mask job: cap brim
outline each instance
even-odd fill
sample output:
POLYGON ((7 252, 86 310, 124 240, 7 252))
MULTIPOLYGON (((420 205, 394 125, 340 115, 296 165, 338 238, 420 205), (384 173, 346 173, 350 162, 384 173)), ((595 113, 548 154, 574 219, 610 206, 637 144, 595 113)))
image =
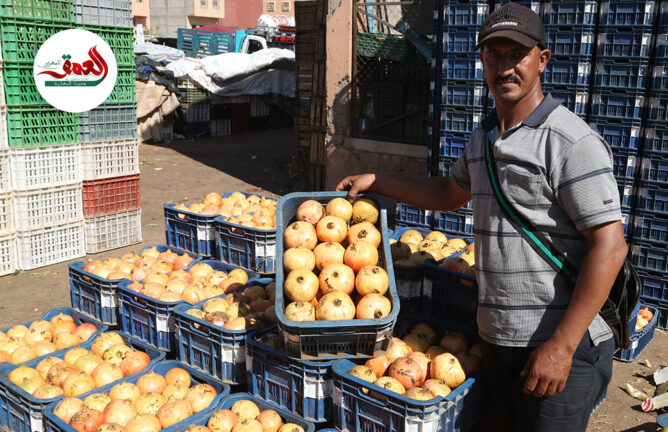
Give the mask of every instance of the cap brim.
POLYGON ((507 39, 514 41, 527 48, 532 48, 538 44, 538 41, 520 32, 513 30, 509 30, 505 29, 503 30, 499 30, 491 33, 477 43, 475 47, 476 50, 483 46, 483 44, 491 40, 500 38, 507 39))

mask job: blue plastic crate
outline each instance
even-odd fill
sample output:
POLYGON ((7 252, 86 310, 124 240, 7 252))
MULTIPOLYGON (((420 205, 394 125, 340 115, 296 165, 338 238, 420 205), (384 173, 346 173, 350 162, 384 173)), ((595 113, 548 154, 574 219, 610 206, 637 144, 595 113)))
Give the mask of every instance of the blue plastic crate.
POLYGON ((606 142, 613 148, 613 151, 620 150, 630 150, 639 151, 642 141, 642 137, 641 120, 622 118, 615 118, 595 116, 589 116, 589 123, 592 128, 603 137, 606 142))
MULTIPOLYGON (((122 279, 113 280, 105 279, 83 270, 84 260, 68 264, 69 271, 71 303, 74 309, 112 328, 116 328, 120 326, 118 311, 118 305, 117 288, 122 279)), ((197 255, 175 247, 160 245, 144 247, 139 253, 154 246, 160 253, 169 250, 180 255, 186 253, 196 260, 200 260, 197 255)))
POLYGON ((663 26, 668 26, 668 3, 664 2, 661 2, 660 8, 658 13, 659 17, 657 21, 658 21, 659 27, 660 25, 659 30, 661 30, 663 26))
POLYGON ((668 91, 668 59, 655 59, 654 65, 652 69, 651 84, 652 90, 668 91))
POLYGON ((480 26, 489 12, 487 1, 479 0, 468 1, 464 0, 450 0, 438 3, 435 8, 440 9, 438 13, 442 14, 442 18, 439 22, 446 26, 459 26, 471 28, 476 26, 480 26))
POLYGON ((421 209, 398 201, 396 205, 395 224, 397 227, 406 226, 413 226, 421 228, 430 228, 433 224, 433 212, 430 210, 421 209))
POLYGON ((668 42, 667 44, 668 36, 668 26, 659 27, 656 37, 654 57, 656 60, 668 59, 668 42))
POLYGON ((632 151, 627 151, 619 150, 613 153, 613 174, 618 181, 634 180, 637 170, 638 164, 637 153, 632 151))
MULTIPOLYGON (((650 306, 649 309, 653 312, 654 316, 647 326, 642 329, 633 332, 632 339, 632 346, 628 349, 619 349, 614 356, 617 360, 626 361, 626 362, 635 360, 638 356, 646 347, 650 343, 653 338, 659 317, 656 309, 650 306)), ((633 316, 632 321, 636 321, 633 316)), ((639 306, 643 307, 646 305, 641 305, 639 306)))
POLYGON ((664 122, 668 121, 668 92, 655 92, 653 91, 649 100, 649 111, 647 116, 647 120, 654 121, 659 121, 664 122))
POLYGON ((665 247, 666 244, 642 242, 634 240, 630 246, 632 263, 636 266, 641 268, 644 270, 656 270, 662 272, 668 272, 668 248, 665 247))
POLYGON ((629 58, 617 58, 605 59, 600 60, 596 63, 594 77, 594 85, 603 88, 613 88, 644 91, 647 85, 647 78, 646 76, 649 72, 649 65, 647 59, 636 60, 629 58))
POLYGON ((662 243, 666 245, 665 247, 668 248, 668 218, 666 214, 657 213, 637 210, 634 215, 633 224, 633 238, 639 241, 657 243, 662 243))
MULTIPOLYGON (((58 314, 63 314, 71 316, 77 326, 84 323, 89 323, 95 325, 98 330, 88 338, 92 341, 98 334, 107 330, 107 326, 95 320, 88 317, 75 309, 69 308, 56 308, 47 312, 38 319, 22 323, 22 325, 28 327, 35 321, 40 320, 49 321, 58 314)), ((61 350, 42 356, 34 358, 40 360, 47 357, 59 354, 70 349, 69 347, 68 349, 61 350)), ((0 332, 6 333, 11 327, 0 329, 0 332)), ((8 363, 6 362, 0 362, 0 366, 8 363)))
POLYGON ((283 407, 277 407, 247 393, 233 393, 227 397, 214 409, 210 411, 190 424, 192 426, 194 425, 205 426, 212 415, 219 410, 224 409, 231 409, 233 404, 240 400, 249 400, 255 403, 261 411, 269 409, 275 410, 281 417, 284 423, 292 423, 298 425, 306 432, 315 432, 315 425, 298 416, 291 414, 283 407))
POLYGON ((458 53, 453 54, 449 53, 444 56, 440 65, 440 68, 436 67, 435 70, 440 71, 439 80, 484 80, 483 69, 482 62, 477 54, 469 52, 469 53, 458 53))
POLYGON ((659 7, 660 2, 651 0, 639 0, 635 1, 610 1, 602 2, 599 9, 599 25, 604 26, 633 26, 637 28, 641 26, 651 27, 654 23, 659 7))
POLYGON ((216 217, 214 225, 217 231, 218 245, 218 257, 223 261, 260 273, 271 274, 275 273, 276 249, 276 229, 266 230, 241 226, 227 221, 222 217, 216 217))
POLYGON ((441 87, 441 103, 443 104, 470 107, 476 106, 483 107, 487 104, 487 87, 483 81, 444 81, 441 87))
POLYGON ((644 149, 649 152, 656 153, 661 153, 668 154, 668 122, 662 121, 659 122, 655 121, 647 121, 644 130, 644 149))
MULTIPOLYGON (((541 14, 540 5, 540 1, 521 0, 519 1, 513 1, 511 2, 515 4, 519 4, 528 8, 532 10, 536 13, 540 15, 541 14)), ((492 3, 494 3, 494 9, 497 9, 503 5, 512 1, 510 0, 496 0, 492 3)))
POLYGON ((668 185, 668 154, 652 153, 646 151, 642 161, 641 172, 642 176, 641 178, 644 182, 662 185, 668 185))
MULTIPOLYGON (((400 310, 402 314, 411 313, 419 313, 421 304, 422 290, 424 275, 424 266, 407 266, 394 262, 394 274, 397 290, 397 294, 400 300, 401 308, 400 310)), ((430 229, 421 228, 407 226, 409 227, 398 228, 392 233, 391 238, 398 241, 405 232, 409 230, 417 230, 424 236, 430 233, 430 229)))
MULTIPOLYGON (((174 368, 179 368, 183 369, 189 373, 191 378, 191 386, 199 384, 207 384, 213 387, 218 394, 208 407, 169 427, 162 429, 161 432, 174 432, 186 430, 192 423, 206 416, 219 405, 229 396, 230 390, 229 386, 212 379, 199 371, 173 360, 168 360, 157 363, 150 368, 134 375, 130 378, 123 379, 121 382, 129 382, 135 384, 141 376, 148 372, 152 372, 163 376, 170 370, 174 368)), ((44 412, 44 432, 75 432, 75 429, 55 415, 54 411, 56 404, 51 404, 44 412)), ((116 383, 97 388, 94 392, 107 394, 116 383)), ((77 397, 80 399, 85 399, 84 395, 77 397)))
POLYGON ((662 213, 664 217, 668 217, 668 185, 660 185, 649 183, 641 183, 638 189, 636 208, 642 211, 648 211, 662 213))
MULTIPOLYGON (((0 401, 0 426, 14 432, 32 432, 44 430, 43 416, 47 406, 61 400, 63 396, 47 399, 39 399, 34 397, 8 380, 7 375, 20 365, 5 364, 0 369, 0 397, 5 397, 4 401, 0 401)), ((126 344, 133 349, 146 352, 151 360, 146 369, 150 368, 164 358, 164 354, 151 347, 122 336, 126 344)), ((22 363, 29 367, 35 368, 41 360, 35 359, 22 363)), ((94 339, 90 339, 79 346, 88 350, 91 349, 94 339)), ((62 351, 58 354, 52 353, 52 357, 64 358, 66 351, 62 351)), ((125 379, 140 376, 142 371, 124 378, 125 379)), ((82 398, 99 390, 96 389, 83 395, 82 398)))
POLYGON ((562 100, 562 104, 571 111, 583 118, 586 116, 587 105, 589 100, 589 94, 587 86, 574 86, 552 85, 551 84, 542 86, 544 92, 551 93, 554 98, 562 100))
POLYGON ((642 283, 642 295, 643 297, 658 301, 668 302, 668 273, 666 272, 643 270, 638 269, 637 273, 642 283))
POLYGON ((440 156, 438 160, 437 175, 441 177, 449 177, 452 173, 452 169, 457 159, 458 158, 453 158, 444 156, 440 156))
MULTIPOLYGON (((399 311, 399 299, 397 295, 390 250, 386 208, 382 198, 373 194, 361 194, 360 198, 368 198, 374 201, 380 213, 375 227, 381 232, 382 240, 379 249, 379 265, 385 269, 389 277, 389 288, 386 296, 391 300, 392 310, 388 316, 378 319, 364 319, 325 321, 314 321, 300 322, 289 320, 284 313, 287 302, 283 295, 284 270, 282 260, 277 260, 276 273, 276 298, 275 307, 279 329, 279 335, 286 351, 291 357, 314 360, 330 359, 332 355, 337 355, 341 358, 372 356, 376 350, 385 349, 391 338, 391 334, 399 311)), ((298 207, 302 202, 312 199, 324 204, 334 198, 346 196, 347 192, 310 192, 306 193, 291 193, 279 199, 277 210, 277 237, 282 239, 285 228, 295 220, 294 216, 298 207)), ((276 256, 283 257, 283 242, 277 242, 276 256)))
POLYGON ((541 85, 571 85, 584 86, 588 85, 591 72, 591 55, 585 55, 583 56, 555 56, 550 59, 544 71, 541 81, 541 85))
POLYGON ((455 211, 443 211, 435 213, 435 218, 434 229, 443 232, 448 231, 448 232, 461 234, 461 237, 469 239, 473 237, 473 224, 474 220, 472 211, 467 209, 462 209, 455 211))
POLYGON ((441 107, 441 122, 440 127, 441 131, 450 132, 472 132, 482 120, 483 112, 483 108, 469 108, 445 105, 441 107))
POLYGON ((589 26, 552 26, 546 30, 546 36, 547 48, 551 50, 553 56, 568 56, 593 55, 593 50, 592 46, 594 42, 594 37, 593 28, 589 26))
MULTIPOLYGON (((132 283, 128 280, 122 280, 118 287, 119 312, 122 331, 131 338, 138 340, 164 351, 171 352, 175 351, 177 344, 176 327, 174 313, 175 308, 179 305, 188 303, 182 300, 174 302, 165 302, 132 290, 127 287, 132 283)), ((216 270, 227 272, 238 267, 213 260, 199 261, 209 265, 216 270)), ((245 269, 248 276, 248 284, 253 283, 257 279, 257 275, 245 269)))
POLYGON ((620 204, 623 210, 630 211, 634 206, 635 191, 636 187, 636 182, 632 180, 628 180, 618 179, 617 182, 620 198, 620 204))
POLYGON ((644 92, 630 91, 626 91, 618 89, 607 89, 596 87, 594 89, 591 104, 591 116, 598 116, 642 120, 645 112, 644 104, 645 102, 644 92))
POLYGON ((175 209, 176 204, 165 204, 164 207, 166 238, 168 244, 187 251, 206 257, 215 257, 218 252, 216 241, 217 235, 214 224, 215 219, 219 215, 202 215, 190 212, 186 210, 179 210, 175 209))
POLYGON ((461 311, 476 313, 478 300, 478 289, 475 277, 455 272, 439 267, 439 264, 443 261, 426 260, 424 268, 423 299, 422 308, 422 314, 435 313, 442 308, 455 308, 461 311))
MULTIPOLYGON (((175 329, 177 338, 176 357, 181 362, 197 368, 221 381, 234 385, 246 384, 245 347, 245 339, 247 334, 255 332, 251 329, 238 331, 228 330, 186 313, 191 308, 200 309, 209 299, 193 304, 182 304, 175 307, 174 312, 175 329)), ((254 282, 253 285, 259 285, 265 287, 265 283, 254 282)))
POLYGON ((594 0, 584 0, 586 1, 574 2, 562 1, 546 2, 541 4, 541 13, 545 26, 554 25, 586 25, 593 26, 596 24, 597 2, 594 0))
POLYGON ((657 327, 664 330, 668 330, 668 302, 658 301, 641 295, 641 301, 648 306, 656 308, 657 312, 655 315, 657 318, 657 327))
POLYGON ((430 430, 448 432, 465 431, 473 425, 482 413, 482 405, 480 375, 469 378, 445 397, 439 397, 426 401, 417 401, 351 375, 347 372, 356 364, 349 360, 336 360, 334 364, 334 423, 337 429, 342 430, 401 432, 412 431, 417 423, 425 430, 430 430), (365 393, 362 389, 368 389, 369 393, 365 393))
POLYGON ((597 50, 597 56, 601 57, 619 57, 639 59, 649 57, 652 40, 652 30, 648 29, 629 27, 624 27, 608 26, 606 27, 599 27, 597 39, 598 43, 597 50))
POLYGON ((246 368, 248 375, 248 393, 270 404, 287 410, 293 414, 313 423, 325 423, 332 420, 332 361, 312 361, 292 359, 282 351, 266 345, 258 341, 263 335, 278 332, 278 327, 274 326, 246 336, 246 368))
POLYGON ((449 54, 460 53, 469 55, 476 52, 475 47, 477 41, 478 29, 468 27, 463 29, 459 27, 452 27, 444 26, 442 30, 442 47, 444 54, 449 54))
POLYGON ((462 133, 445 133, 441 138, 439 148, 439 155, 448 157, 457 158, 462 155, 467 144, 470 136, 470 134, 462 133))

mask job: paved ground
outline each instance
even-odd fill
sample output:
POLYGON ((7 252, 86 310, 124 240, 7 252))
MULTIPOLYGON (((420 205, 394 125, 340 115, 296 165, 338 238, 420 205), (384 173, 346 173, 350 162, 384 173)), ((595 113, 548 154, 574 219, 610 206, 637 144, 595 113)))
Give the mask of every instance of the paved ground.
MULTIPOLYGON (((169 202, 198 199, 210 191, 261 190, 281 195, 294 190, 298 181, 291 178, 290 164, 294 148, 294 135, 291 128, 195 141, 182 141, 160 145, 144 144, 140 146, 143 244, 90 256, 95 257, 119 256, 126 252, 140 249, 141 245, 164 244, 165 238, 162 205, 169 202)), ((615 362, 613 381, 609 387, 608 396, 592 417, 588 431, 656 432, 655 415, 643 413, 639 407, 639 401, 630 398, 621 388, 625 382, 632 382, 636 387, 653 391, 652 387, 643 377, 659 367, 668 365, 668 332, 657 331, 653 343, 640 355, 641 360, 650 359, 652 369, 637 362, 629 363, 615 362)), ((0 328, 37 318, 51 308, 70 306, 67 262, 0 278, 0 328)))

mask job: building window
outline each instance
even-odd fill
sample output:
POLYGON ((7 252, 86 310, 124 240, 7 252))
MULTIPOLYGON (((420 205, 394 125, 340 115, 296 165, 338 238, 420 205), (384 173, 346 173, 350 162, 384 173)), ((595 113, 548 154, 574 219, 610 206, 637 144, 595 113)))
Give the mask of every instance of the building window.
POLYGON ((212 0, 212 7, 217 9, 218 7, 219 9, 219 0, 212 0))
POLYGON ((201 7, 206 8, 207 6, 208 0, 200 0, 200 3, 201 7))
POLYGON ((273 2, 268 2, 267 7, 267 11, 269 12, 273 12, 275 9, 275 3, 273 2))
POLYGON ((282 10, 283 12, 287 12, 290 11, 290 3, 288 2, 283 2, 282 5, 282 10))

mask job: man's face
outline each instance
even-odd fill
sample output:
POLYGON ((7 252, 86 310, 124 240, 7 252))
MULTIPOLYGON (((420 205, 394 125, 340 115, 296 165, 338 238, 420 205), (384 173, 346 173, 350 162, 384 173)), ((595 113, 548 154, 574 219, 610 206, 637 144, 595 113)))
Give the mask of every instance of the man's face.
POLYGON ((484 75, 490 90, 494 96, 496 101, 508 103, 516 103, 537 89, 540 84, 540 75, 543 71, 550 57, 550 50, 540 50, 537 45, 532 48, 527 48, 512 40, 500 38, 486 42, 480 54, 484 69, 484 75))

